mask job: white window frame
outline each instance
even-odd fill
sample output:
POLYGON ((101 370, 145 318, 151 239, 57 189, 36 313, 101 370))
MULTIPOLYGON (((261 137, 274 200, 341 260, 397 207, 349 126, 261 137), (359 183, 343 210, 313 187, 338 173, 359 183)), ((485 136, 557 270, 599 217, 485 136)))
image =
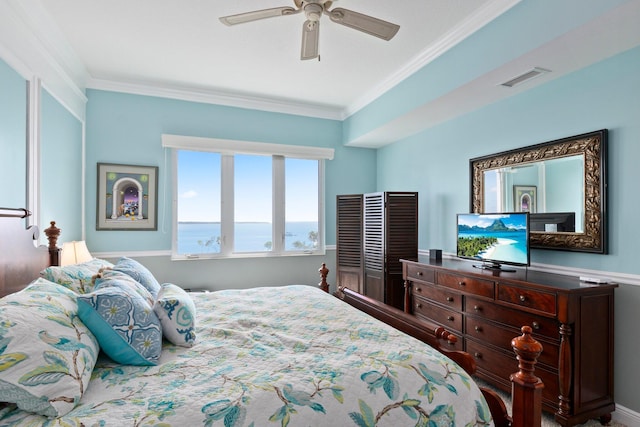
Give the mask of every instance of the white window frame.
POLYGON ((226 258, 269 257, 308 255, 325 255, 325 222, 324 161, 333 159, 334 149, 326 148, 254 142, 164 134, 162 134, 162 146, 166 149, 172 149, 172 210, 173 214, 172 241, 172 260, 226 258), (232 252, 234 235, 234 203, 229 203, 234 197, 233 180, 223 180, 221 192, 222 207, 221 216, 221 236, 223 240, 219 254, 178 254, 177 241, 178 217, 177 213, 178 205, 178 167, 177 154, 178 150, 213 152, 221 154, 221 162, 222 175, 233 176, 233 158, 234 154, 267 155, 271 156, 274 164, 272 180, 272 226, 272 247, 271 251, 247 252, 232 252), (284 159, 287 157, 299 159, 318 160, 318 248, 314 250, 284 251, 285 222, 285 194, 284 159))

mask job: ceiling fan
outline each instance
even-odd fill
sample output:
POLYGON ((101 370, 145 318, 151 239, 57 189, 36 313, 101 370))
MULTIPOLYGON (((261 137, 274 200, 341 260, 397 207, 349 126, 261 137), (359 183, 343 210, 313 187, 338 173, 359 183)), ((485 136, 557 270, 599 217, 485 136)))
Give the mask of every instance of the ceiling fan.
POLYGON ((324 13, 334 22, 386 40, 393 38, 399 29, 399 25, 353 11, 341 8, 330 9, 334 1, 324 0, 293 0, 295 7, 278 7, 231 15, 219 18, 221 22, 229 26, 274 17, 292 15, 304 12, 307 19, 303 25, 301 55, 302 61, 319 57, 318 47, 319 35, 319 20, 324 13))

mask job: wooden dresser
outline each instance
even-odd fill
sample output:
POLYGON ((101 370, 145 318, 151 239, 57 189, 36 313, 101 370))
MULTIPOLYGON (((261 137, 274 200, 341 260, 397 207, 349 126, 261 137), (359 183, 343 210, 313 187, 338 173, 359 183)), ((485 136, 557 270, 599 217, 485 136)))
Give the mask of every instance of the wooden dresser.
POLYGON ((580 282, 578 277, 521 269, 513 273, 474 268, 472 262, 452 259, 439 262, 421 259, 417 261, 402 260, 405 289, 405 311, 415 315, 417 319, 428 318, 460 336, 455 348, 466 351, 475 356, 478 377, 508 392, 511 386, 509 377, 517 363, 510 344, 511 339, 519 334, 521 326, 528 325, 533 328, 534 336, 544 347, 536 368, 536 375, 544 381, 543 410, 554 413, 556 421, 565 426, 580 424, 594 417, 606 423, 615 409, 613 376, 614 346, 614 290, 617 284, 597 285, 586 285, 580 282))

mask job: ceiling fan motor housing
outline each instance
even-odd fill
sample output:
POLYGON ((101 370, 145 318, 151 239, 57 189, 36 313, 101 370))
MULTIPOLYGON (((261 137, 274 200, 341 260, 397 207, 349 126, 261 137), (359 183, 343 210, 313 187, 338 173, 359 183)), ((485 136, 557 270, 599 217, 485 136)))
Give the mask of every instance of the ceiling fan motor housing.
POLYGON ((307 19, 311 21, 318 22, 325 9, 323 5, 318 2, 304 2, 303 10, 304 10, 307 19))

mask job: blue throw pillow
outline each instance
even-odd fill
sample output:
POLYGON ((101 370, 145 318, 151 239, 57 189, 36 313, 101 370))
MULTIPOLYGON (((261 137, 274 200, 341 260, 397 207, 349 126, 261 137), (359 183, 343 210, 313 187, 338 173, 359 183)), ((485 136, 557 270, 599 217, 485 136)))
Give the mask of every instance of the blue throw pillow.
POLYGON ((167 340, 176 345, 187 347, 192 347, 195 343, 196 337, 195 328, 196 310, 195 305, 189 294, 181 288, 173 284, 166 283, 162 285, 154 306, 154 310, 161 322, 164 336, 167 340))
POLYGON ((151 294, 155 299, 160 289, 160 284, 150 271, 140 263, 132 259, 125 257, 121 257, 117 263, 113 266, 113 270, 125 273, 144 286, 151 294))
POLYGON ((91 293, 78 296, 78 314, 83 323, 90 329, 97 339, 102 350, 114 361, 126 365, 155 365, 160 357, 162 346, 162 331, 159 319, 145 299, 133 290, 122 287, 104 287, 91 293))
POLYGON ((154 298, 149 291, 145 287, 130 276, 125 273, 117 271, 108 268, 102 270, 99 274, 95 276, 95 284, 94 289, 97 290, 106 287, 124 287, 133 290, 144 298, 152 308, 154 304, 154 298))

